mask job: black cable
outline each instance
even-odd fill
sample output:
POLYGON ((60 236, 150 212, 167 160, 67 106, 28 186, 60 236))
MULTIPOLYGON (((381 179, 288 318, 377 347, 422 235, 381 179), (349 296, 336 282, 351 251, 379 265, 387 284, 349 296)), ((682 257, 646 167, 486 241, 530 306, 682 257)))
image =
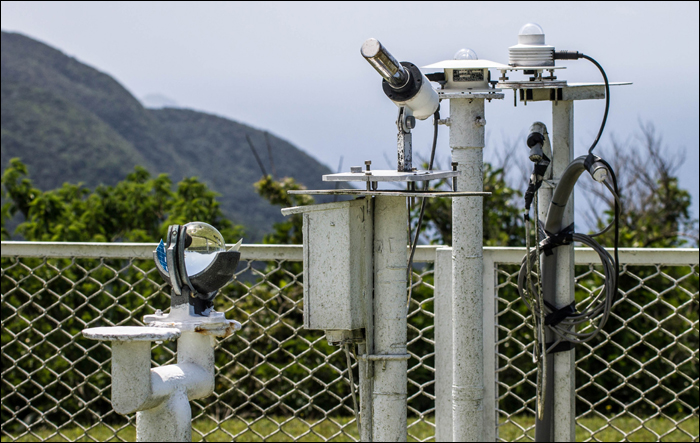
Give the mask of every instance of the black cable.
POLYGON ((605 166, 610 173, 613 185, 614 209, 614 222, 615 226, 614 241, 614 257, 616 274, 614 298, 617 298, 618 294, 618 279, 620 274, 619 265, 619 221, 621 213, 621 203, 619 199, 619 192, 617 179, 614 170, 608 162, 601 158, 599 159, 605 166))
POLYGON ((597 135, 594 141, 590 147, 588 152, 590 155, 599 141, 604 129, 606 123, 609 110, 610 99, 609 82, 606 74, 603 68, 596 60, 589 56, 575 51, 562 50, 562 51, 554 51, 554 60, 575 60, 580 58, 584 58, 594 64, 599 70, 603 76, 605 87, 605 99, 606 101, 604 114, 602 122, 597 135))
MULTIPOLYGON (((407 280, 410 282, 412 274, 412 268, 414 256, 426 206, 426 197, 422 198, 421 208, 411 248, 407 270, 407 280)), ((438 133, 438 122, 440 118, 439 107, 434 114, 434 130, 430 161, 428 170, 432 171, 435 156, 438 133)), ((407 301, 407 310, 409 307, 412 290, 412 283, 409 283, 409 293, 407 301)), ((428 190, 429 181, 426 179, 424 186, 424 191, 428 190)), ((410 212, 409 214, 409 220, 410 218, 410 212)))
POLYGON ((605 86, 605 109, 603 119, 600 128, 596 137, 588 152, 590 154, 596 146, 600 139, 605 127, 608 115, 609 109, 610 99, 609 82, 606 74, 604 70, 600 64, 596 60, 591 57, 581 53, 579 57, 587 60, 591 62, 598 68, 602 75, 604 80, 605 86))

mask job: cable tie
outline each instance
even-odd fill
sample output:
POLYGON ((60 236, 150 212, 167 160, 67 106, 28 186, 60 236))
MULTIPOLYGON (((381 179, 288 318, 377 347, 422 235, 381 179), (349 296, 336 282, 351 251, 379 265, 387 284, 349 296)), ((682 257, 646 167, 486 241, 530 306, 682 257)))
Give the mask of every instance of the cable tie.
MULTIPOLYGON (((555 326, 560 323, 567 318, 578 314, 575 308, 575 301, 570 304, 559 309, 554 308, 554 311, 549 314, 545 316, 544 324, 547 326, 555 326)), ((552 310, 552 306, 548 303, 547 304, 552 310)))
POLYGON ((574 224, 572 224, 555 234, 553 234, 546 232, 547 237, 540 243, 540 249, 548 256, 552 255, 552 250, 556 247, 564 245, 568 245, 573 242, 574 224))
MULTIPOLYGON (((560 341, 555 347, 548 351, 548 354, 552 354, 557 353, 569 351, 574 349, 574 344, 568 341, 560 341)), ((554 345, 554 341, 546 344, 547 349, 554 345)))

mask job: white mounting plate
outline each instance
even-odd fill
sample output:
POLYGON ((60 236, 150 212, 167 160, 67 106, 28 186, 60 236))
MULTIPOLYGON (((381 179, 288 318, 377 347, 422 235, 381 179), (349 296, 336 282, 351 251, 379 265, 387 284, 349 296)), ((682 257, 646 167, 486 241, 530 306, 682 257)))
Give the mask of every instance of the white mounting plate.
POLYGON ((497 69, 509 69, 513 67, 496 62, 487 60, 445 60, 421 67, 421 69, 488 69, 492 68, 497 69))
MULTIPOLYGON (((491 192, 472 192, 466 191, 462 192, 442 191, 419 191, 385 190, 370 190, 370 191, 358 189, 335 189, 331 190, 289 190, 287 194, 298 195, 347 195, 370 196, 382 196, 418 198, 435 197, 462 197, 485 196, 491 195, 491 192)), ((308 206, 302 206, 300 207, 286 208, 282 209, 282 215, 289 215, 300 212, 308 212, 308 206)))
POLYGON ((520 81, 516 81, 508 80, 509 81, 500 82, 495 86, 505 89, 550 89, 563 88, 569 86, 565 80, 556 80, 534 81, 524 80, 520 81))
POLYGON ((440 89, 436 91, 440 99, 454 99, 458 98, 475 99, 503 99, 504 95, 501 91, 501 89, 475 90, 464 90, 444 89, 440 89))
POLYGON ((210 335, 227 337, 241 328, 241 324, 236 321, 226 319, 224 312, 211 311, 208 316, 189 315, 185 316, 180 312, 165 314, 157 312, 157 313, 144 316, 143 321, 151 327, 155 329, 170 328, 185 332, 198 332, 210 335))
MULTIPOLYGON (((569 83, 566 87, 573 88, 581 88, 595 86, 603 86, 606 84, 602 82, 597 82, 595 83, 569 83)), ((630 85, 634 83, 630 82, 608 82, 609 86, 613 86, 630 85)))
MULTIPOLYGON (((558 85, 559 81, 550 81, 536 82, 524 81, 520 82, 516 81, 508 81, 504 82, 500 82, 496 85, 505 89, 538 89, 575 88, 604 87, 604 82, 590 83, 567 83, 563 81, 564 85, 558 85)), ((631 85, 633 82, 609 82, 609 86, 631 85)))
POLYGON ((555 70, 566 69, 566 66, 535 66, 531 67, 517 66, 505 65, 505 68, 498 68, 502 71, 506 71, 531 70, 539 71, 548 70, 555 70))
POLYGON ((84 337, 91 339, 105 341, 148 341, 152 342, 157 341, 168 341, 180 338, 181 332, 179 329, 171 328, 164 328, 140 326, 113 326, 111 327, 99 327, 86 329, 82 331, 84 337))
POLYGON ((365 171, 358 173, 347 172, 323 175, 322 177, 323 181, 340 181, 381 182, 409 182, 430 180, 454 177, 460 175, 460 171, 436 171, 420 170, 409 172, 401 172, 394 170, 371 170, 371 175, 367 175, 365 171))

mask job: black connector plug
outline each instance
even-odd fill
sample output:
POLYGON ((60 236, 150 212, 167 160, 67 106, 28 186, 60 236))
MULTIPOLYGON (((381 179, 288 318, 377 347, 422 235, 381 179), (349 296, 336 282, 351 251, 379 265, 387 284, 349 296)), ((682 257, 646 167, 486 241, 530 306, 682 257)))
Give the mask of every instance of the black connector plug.
POLYGON ((576 60, 580 58, 582 58, 582 54, 577 51, 562 50, 560 51, 554 51, 554 57, 552 57, 556 60, 576 60))

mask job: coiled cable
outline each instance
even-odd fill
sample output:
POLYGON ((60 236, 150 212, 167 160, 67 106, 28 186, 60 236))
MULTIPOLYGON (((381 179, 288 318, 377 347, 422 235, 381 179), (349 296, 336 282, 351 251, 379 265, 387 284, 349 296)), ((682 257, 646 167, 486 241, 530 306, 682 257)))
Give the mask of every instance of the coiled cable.
MULTIPOLYGON (((594 250, 601 259, 605 280, 604 284, 580 312, 570 314, 556 325, 548 325, 558 338, 554 343, 548 344, 547 353, 564 340, 574 344, 585 343, 595 338, 605 325, 609 317, 617 286, 617 265, 611 254, 589 235, 577 233, 572 233, 572 240, 583 244, 594 250), (577 331, 577 327, 590 323, 592 329, 586 328, 582 332, 577 331)), ((555 312, 556 308, 545 303, 542 307, 535 297, 528 297, 525 291, 526 284, 530 293, 537 294, 536 289, 528 277, 527 255, 523 259, 518 278, 518 291, 521 298, 535 317, 538 323, 546 323, 546 317, 555 312), (542 319, 541 311, 546 316, 542 319), (537 306, 532 306, 533 302, 537 306)), ((535 264, 538 258, 538 249, 529 252, 530 268, 535 264)))

